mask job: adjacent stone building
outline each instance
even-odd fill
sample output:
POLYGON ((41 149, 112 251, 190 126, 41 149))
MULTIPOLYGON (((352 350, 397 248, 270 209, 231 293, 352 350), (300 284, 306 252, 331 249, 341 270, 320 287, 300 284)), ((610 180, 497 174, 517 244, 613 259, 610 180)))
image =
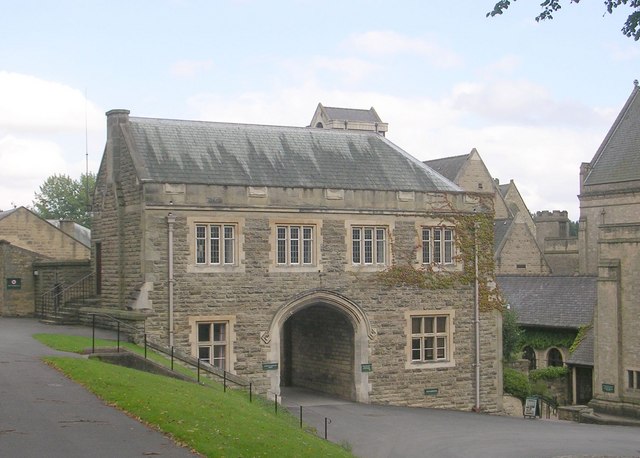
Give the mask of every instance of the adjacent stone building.
POLYGON ((89 231, 85 228, 80 228, 74 223, 66 221, 50 222, 40 217, 25 207, 20 207, 11 210, 0 212, 0 277, 3 282, 0 297, 0 316, 31 316, 35 314, 40 295, 57 285, 61 288, 90 273, 90 264, 89 231))
POLYGON ((598 275, 597 304, 594 321, 594 407, 608 412, 619 413, 640 417, 640 291, 640 89, 636 80, 634 89, 591 162, 582 164, 580 174, 579 268, 582 273, 598 275))
POLYGON ((263 394, 279 394, 281 386, 301 386, 361 402, 497 411, 501 393, 501 313, 491 305, 491 214, 460 188, 384 138, 382 124, 373 129, 326 129, 326 122, 336 114, 319 105, 312 128, 233 124, 130 117, 126 109, 107 112, 107 143, 95 186, 92 250, 102 307, 146 311, 148 334, 230 372, 249 377, 263 394), (478 248, 479 296, 474 294, 474 248, 478 248))
POLYGON ((551 270, 536 240, 536 227, 526 206, 513 180, 504 186, 492 177, 475 147, 469 154, 424 161, 427 165, 452 181, 469 193, 466 199, 474 199, 478 202, 490 203, 494 213, 494 258, 496 274, 537 275, 551 274, 551 270))

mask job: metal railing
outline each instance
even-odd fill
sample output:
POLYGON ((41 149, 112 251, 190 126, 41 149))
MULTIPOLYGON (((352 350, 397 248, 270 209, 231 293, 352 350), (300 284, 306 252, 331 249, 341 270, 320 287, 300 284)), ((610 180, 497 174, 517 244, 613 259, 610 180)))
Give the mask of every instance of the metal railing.
POLYGON ((54 287, 42 294, 37 309, 40 317, 52 317, 59 318, 66 312, 65 306, 71 301, 78 300, 84 300, 94 295, 95 289, 94 274, 91 273, 67 286, 62 283, 56 283, 54 287))
MULTIPOLYGON (((247 379, 231 373, 211 365, 172 347, 168 347, 155 342, 144 331, 143 336, 144 358, 148 360, 148 350, 165 355, 170 361, 170 369, 175 373, 175 361, 181 362, 183 366, 196 370, 194 381, 201 383, 201 373, 207 374, 214 377, 223 384, 223 389, 225 393, 229 383, 248 390, 249 402, 253 402, 253 383, 247 379)), ((133 326, 122 321, 111 315, 104 313, 89 313, 92 317, 92 353, 96 353, 96 317, 114 322, 117 339, 116 351, 120 353, 122 338, 122 334, 133 335, 139 334, 139 330, 133 326)), ((298 410, 300 428, 304 430, 303 415, 303 405, 294 405, 283 406, 293 414, 293 409, 298 410)), ((268 391, 266 397, 272 394, 275 414, 278 415, 278 406, 283 401, 282 396, 268 391)), ((333 421, 328 417, 321 416, 324 420, 324 439, 328 441, 328 426, 333 421)), ((320 415, 320 414, 307 407, 307 411, 320 415)))

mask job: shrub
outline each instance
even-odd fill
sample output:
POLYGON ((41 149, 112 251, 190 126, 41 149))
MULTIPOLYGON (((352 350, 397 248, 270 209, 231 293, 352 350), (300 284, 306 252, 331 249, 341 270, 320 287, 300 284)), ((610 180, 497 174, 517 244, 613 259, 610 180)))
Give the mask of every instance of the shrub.
POLYGON ((566 367, 547 367, 545 368, 537 369, 530 371, 529 375, 529 379, 533 382, 540 380, 552 380, 566 376, 570 370, 566 367))
POLYGON ((503 374, 503 386, 504 392, 508 393, 524 401, 531 391, 532 390, 527 376, 523 373, 514 369, 505 367, 503 374))

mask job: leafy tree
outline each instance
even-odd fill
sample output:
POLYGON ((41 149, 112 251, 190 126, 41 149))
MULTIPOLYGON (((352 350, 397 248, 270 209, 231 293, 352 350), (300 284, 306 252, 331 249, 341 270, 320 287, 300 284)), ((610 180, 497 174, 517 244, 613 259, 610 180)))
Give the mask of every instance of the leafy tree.
POLYGON ((35 199, 33 202, 33 210, 40 216, 46 219, 62 219, 71 220, 86 227, 90 227, 91 221, 91 217, 89 209, 90 197, 95 186, 95 175, 89 172, 89 176, 83 173, 78 181, 73 179, 69 176, 63 174, 59 175, 55 174, 47 178, 35 194, 35 199))
MULTIPOLYGON (((607 13, 612 14, 615 9, 621 6, 626 6, 633 9, 633 12, 629 14, 625 23, 621 30, 624 35, 628 37, 633 37, 636 41, 640 40, 640 0, 603 0, 607 13)), ((542 20, 553 19, 553 14, 561 9, 561 4, 564 0, 543 0, 540 4, 542 11, 535 19, 538 22, 542 20)), ((500 15, 516 0, 500 0, 494 6, 493 10, 487 13, 486 17, 500 15)), ((567 0, 571 3, 579 3, 581 0, 567 0)))

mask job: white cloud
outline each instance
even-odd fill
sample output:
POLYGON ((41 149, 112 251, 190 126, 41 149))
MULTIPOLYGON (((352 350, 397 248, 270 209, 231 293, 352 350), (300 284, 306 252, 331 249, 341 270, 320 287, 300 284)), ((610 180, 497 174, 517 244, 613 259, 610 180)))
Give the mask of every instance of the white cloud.
POLYGON ((462 61, 461 57, 455 52, 432 41, 421 38, 417 38, 409 37, 393 31, 370 31, 364 33, 351 35, 346 41, 344 45, 346 48, 366 53, 372 55, 384 55, 407 54, 417 55, 426 58, 432 65, 443 68, 454 67, 460 65, 462 61))
POLYGON ((59 83, 48 81, 29 75, 0 71, 0 158, 0 209, 10 208, 12 202, 18 205, 30 205, 35 192, 48 176, 55 174, 66 174, 76 178, 85 171, 87 147, 91 155, 90 171, 95 171, 104 146, 105 120, 103 112, 85 98, 84 92, 59 83))
POLYGON ((191 78, 195 76, 199 73, 209 71, 213 66, 213 62, 210 60, 182 60, 172 64, 170 71, 171 75, 178 78, 191 78))

